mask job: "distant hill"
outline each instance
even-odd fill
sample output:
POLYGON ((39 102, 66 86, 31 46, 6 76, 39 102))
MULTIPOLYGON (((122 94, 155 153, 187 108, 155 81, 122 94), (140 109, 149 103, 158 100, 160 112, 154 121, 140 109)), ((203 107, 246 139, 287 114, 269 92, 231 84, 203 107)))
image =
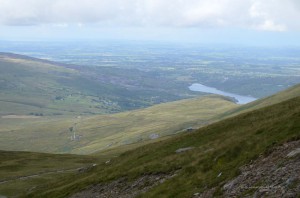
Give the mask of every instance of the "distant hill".
POLYGON ((226 98, 219 96, 208 96, 190 99, 156 105, 148 108, 115 114, 84 117, 43 117, 36 119, 29 117, 9 117, 7 116, 0 118, 1 130, 0 149, 5 150, 19 150, 45 152, 86 154, 118 147, 124 145, 141 142, 142 143, 149 140, 156 139, 181 132, 187 132, 192 131, 194 125, 201 126, 209 124, 214 117, 238 106, 226 98))
POLYGON ((115 106, 108 101, 106 101, 108 105, 104 105, 105 101, 101 101, 97 95, 100 92, 106 87, 97 82, 81 74, 78 70, 65 67, 61 64, 20 55, 5 53, 0 53, 0 92, 0 115, 34 115, 38 116, 43 115, 72 115, 102 113, 117 110, 115 106))
MULTIPOLYGON (((293 149, 297 148, 297 142, 300 138, 299 134, 300 126, 300 97, 296 97, 286 101, 252 111, 209 125, 191 133, 185 134, 163 141, 143 146, 127 152, 92 170, 85 175, 66 178, 49 186, 42 187, 27 197, 68 197, 76 192, 82 191, 72 197, 119 196, 137 194, 141 197, 226 197, 226 189, 232 189, 235 184, 229 182, 240 174, 242 165, 254 163, 253 168, 265 157, 268 163, 264 167, 273 167, 278 169, 286 167, 290 163, 299 163, 299 157, 287 158, 286 155, 290 152, 296 153, 293 149), (271 153, 280 151, 286 148, 279 160, 268 157, 271 153), (256 162, 257 156, 261 156, 256 162), (281 147, 282 143, 286 145, 281 147)), ((254 188, 257 186, 270 186, 277 185, 290 193, 300 193, 298 187, 298 180, 281 180, 277 178, 273 180, 264 180, 264 176, 259 176, 252 185, 248 186, 241 180, 237 185, 245 187, 240 191, 235 191, 238 196, 254 196, 260 190, 254 188), (287 188, 285 182, 289 181, 291 185, 287 188), (271 181, 280 182, 276 184, 271 181)), ((297 177, 294 172, 298 170, 296 165, 294 168, 284 172, 284 178, 297 177)), ((257 174, 260 169, 253 169, 249 174, 257 174)), ((279 195, 271 188, 270 195, 279 195)))
MULTIPOLYGON (((155 141, 162 137, 167 137, 182 132, 192 131, 194 129, 222 119, 280 102, 296 96, 300 96, 299 85, 292 87, 287 90, 266 98, 241 106, 235 104, 224 97, 218 96, 208 96, 195 99, 189 99, 170 103, 166 103, 144 109, 109 115, 101 115, 88 117, 84 116, 89 108, 91 113, 102 113, 106 107, 98 109, 94 107, 100 101, 95 97, 83 94, 66 94, 71 90, 86 90, 88 95, 89 90, 98 86, 97 82, 91 85, 84 83, 90 89, 83 89, 75 83, 75 79, 88 80, 79 70, 54 65, 50 62, 33 59, 17 55, 5 55, 0 59, 3 63, 2 67, 8 71, 1 78, 8 78, 10 82, 16 72, 29 77, 16 78, 16 87, 11 89, 3 88, 4 91, 0 93, 0 106, 2 115, 0 122, 2 137, 0 141, 0 149, 9 150, 17 150, 43 152, 86 154, 114 149, 119 147, 137 143, 141 145, 146 143, 150 140, 155 141), (61 116, 39 116, 41 112, 57 115, 61 113, 61 116), (59 83, 65 78, 74 82, 69 84, 59 83), (19 115, 12 115, 8 111, 21 113, 19 115), (40 76, 34 81, 32 75, 40 76), (47 75, 53 71, 56 75, 47 75), (23 89, 15 88, 22 85, 23 89), (5 63, 10 65, 4 68, 5 63), (25 73, 20 72, 23 68, 25 73), (46 76, 39 80, 42 75, 46 76), (51 88, 53 83, 55 88, 51 88), (9 143, 13 140, 14 144, 9 143)), ((113 103, 106 102, 108 108, 113 103)))
POLYGON ((44 60, 16 54, 6 53, 0 53, 0 115, 33 115, 38 116, 77 115, 88 115, 114 113, 148 107, 156 104, 188 98, 201 95, 201 93, 193 93, 188 90, 188 83, 179 81, 159 76, 163 74, 158 73, 129 68, 113 67, 95 67, 89 66, 71 65, 44 60))

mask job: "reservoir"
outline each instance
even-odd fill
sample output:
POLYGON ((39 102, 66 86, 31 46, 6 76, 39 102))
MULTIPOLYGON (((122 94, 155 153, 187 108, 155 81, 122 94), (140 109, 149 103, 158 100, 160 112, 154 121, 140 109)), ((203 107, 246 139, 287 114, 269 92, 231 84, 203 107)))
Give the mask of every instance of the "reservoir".
POLYGON ((232 93, 225 92, 212 87, 210 87, 197 83, 195 83, 190 86, 189 85, 189 90, 194 91, 202 92, 207 93, 216 94, 224 96, 226 96, 234 98, 237 102, 237 104, 246 104, 256 100, 256 98, 249 96, 244 96, 232 93))

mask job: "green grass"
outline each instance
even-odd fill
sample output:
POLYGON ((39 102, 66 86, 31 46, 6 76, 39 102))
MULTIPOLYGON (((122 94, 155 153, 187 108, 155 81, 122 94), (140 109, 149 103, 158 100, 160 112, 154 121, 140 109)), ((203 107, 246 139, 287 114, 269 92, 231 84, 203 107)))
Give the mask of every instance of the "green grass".
POLYGON ((19 197, 34 190, 36 187, 42 184, 47 185, 48 183, 52 183, 63 179, 73 174, 78 172, 74 171, 73 172, 69 171, 70 172, 60 173, 56 173, 46 174, 38 177, 34 177, 29 179, 19 179, 15 180, 2 184, 0 184, 0 195, 4 195, 8 197, 19 197))
POLYGON ((32 59, 10 55, 0 55, 0 68, 1 72, 0 77, 0 88, 1 92, 0 97, 0 115, 14 114, 21 115, 27 115, 31 113, 41 113, 45 115, 53 115, 62 114, 64 115, 106 113, 111 109, 106 109, 106 106, 102 108, 90 108, 103 104, 99 101, 98 103, 98 98, 94 90, 102 87, 95 82, 91 80, 79 73, 79 71, 61 66, 53 63, 48 63, 41 60, 32 59), (83 87, 82 88, 82 84, 87 86, 83 87))
POLYGON ((55 171, 62 170, 66 170, 92 166, 92 164, 102 162, 107 159, 105 157, 101 157, 96 158, 91 156, 85 156, 65 154, 66 155, 59 155, 40 153, 25 152, 7 151, 0 151, 0 190, 0 195, 15 196, 19 195, 41 184, 47 184, 50 182, 56 181, 63 178, 67 175, 78 174, 76 170, 68 172, 58 173, 55 171), (27 179, 19 179, 17 178, 33 175, 38 174, 43 174, 40 176, 27 179), (9 180, 5 183, 1 183, 3 181, 9 180))
POLYGON ((222 194, 222 187, 224 183, 239 174, 238 168, 254 159, 261 153, 265 153, 273 147, 286 141, 294 139, 299 139, 300 121, 300 96, 293 99, 246 113, 221 121, 200 129, 193 133, 183 134, 173 138, 144 146, 131 150, 112 160, 110 165, 100 165, 94 170, 86 174, 76 178, 70 177, 47 186, 42 187, 27 197, 65 197, 89 185, 102 182, 107 182, 122 177, 136 178, 142 175, 162 172, 167 173, 178 171, 177 176, 154 188, 141 197, 191 197, 194 193, 203 191, 207 188, 216 187, 215 196, 222 194), (195 148, 187 152, 179 154, 175 153, 178 148, 191 147, 195 148), (216 176, 222 172, 222 176, 218 177, 216 176))
POLYGON ((0 168, 1 169, 0 176, 1 180, 5 180, 15 178, 22 176, 34 174, 41 172, 47 172, 59 169, 67 169, 77 167, 86 166, 84 165, 95 163, 96 159, 90 156, 85 156, 66 154, 58 155, 42 153, 23 152, 17 151, 0 151, 0 157, 1 161, 0 168))
POLYGON ((157 134, 161 137, 171 135, 183 131, 187 128, 195 125, 200 126, 206 125, 213 120, 216 115, 237 107, 237 105, 219 96, 208 96, 194 99, 189 99, 168 103, 157 105, 144 109, 108 115, 103 115, 78 118, 65 116, 51 117, 44 116, 38 119, 22 119, 0 118, 0 132, 1 136, 0 143, 0 149, 5 150, 18 150, 42 152, 65 153, 87 154, 101 151, 139 142, 143 144, 147 143, 151 134, 157 134), (70 138, 72 134, 68 129, 77 123, 75 128, 76 134, 82 136, 80 141, 72 141, 70 138))
POLYGON ((237 115, 241 113, 248 112, 257 109, 272 105, 290 99, 300 96, 300 84, 298 84, 288 89, 275 94, 265 98, 260 99, 250 103, 246 104, 234 109, 230 110, 227 112, 223 114, 219 115, 219 118, 225 118, 231 116, 237 115))

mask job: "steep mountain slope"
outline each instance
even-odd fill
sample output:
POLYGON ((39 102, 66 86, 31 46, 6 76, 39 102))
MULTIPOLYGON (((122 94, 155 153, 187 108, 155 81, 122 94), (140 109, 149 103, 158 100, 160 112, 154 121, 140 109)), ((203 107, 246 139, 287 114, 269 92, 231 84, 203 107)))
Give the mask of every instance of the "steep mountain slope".
MULTIPOLYGON (((106 87, 94 81, 83 75, 77 70, 55 63, 14 54, 0 53, 0 92, 0 115, 7 115, 11 114, 24 115, 58 115, 62 114, 65 115, 101 113, 105 113, 105 109, 109 111, 108 104, 102 108, 95 108, 95 106, 102 106, 104 101, 101 102, 97 96, 100 91, 106 87)), ((115 107, 111 104, 110 104, 111 108, 115 107)))
POLYGON ((236 104, 223 97, 217 96, 208 96, 193 99, 189 99, 157 105, 144 109, 108 115, 103 115, 87 117, 45 117, 37 119, 31 118, 18 118, 4 117, 0 118, 0 132, 1 136, 0 143, 0 149, 5 150, 20 150, 42 152, 69 153, 86 154, 98 151, 110 149, 123 145, 155 139, 163 136, 172 135, 181 131, 185 131, 192 126, 197 125, 207 125, 217 115, 227 111, 236 107, 236 104))
MULTIPOLYGON (((52 185, 42 187, 35 193, 28 195, 28 197, 66 197, 85 188, 85 194, 78 194, 73 197, 88 197, 89 193, 93 192, 92 195, 119 195, 117 189, 130 189, 135 190, 134 186, 136 182, 140 181, 144 185, 138 187, 145 190, 135 192, 140 193, 140 197, 190 197, 194 195, 199 196, 203 193, 209 191, 211 196, 222 196, 224 192, 224 185, 229 181, 240 174, 239 167, 248 163, 255 159, 261 154, 267 155, 272 152, 272 148, 285 142, 293 140, 299 140, 300 122, 300 96, 290 100, 242 114, 213 124, 202 128, 193 133, 185 134, 163 141, 144 146, 131 151, 126 152, 119 157, 111 160, 107 163, 99 166, 84 175, 73 177, 57 182, 52 185)), ((254 193, 254 190, 247 193, 254 193)), ((297 182, 293 186, 297 186, 297 182)))

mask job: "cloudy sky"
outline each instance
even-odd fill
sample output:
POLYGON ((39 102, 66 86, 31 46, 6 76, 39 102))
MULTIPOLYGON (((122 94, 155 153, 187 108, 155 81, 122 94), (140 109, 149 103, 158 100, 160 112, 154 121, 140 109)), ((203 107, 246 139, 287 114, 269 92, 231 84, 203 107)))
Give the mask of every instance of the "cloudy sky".
POLYGON ((252 41, 258 43, 274 43, 274 42, 291 44, 300 42, 300 0, 0 0, 0 34, 1 40, 12 39, 18 40, 27 39, 121 39, 152 40, 172 40, 210 42, 230 42, 243 43, 252 41))

